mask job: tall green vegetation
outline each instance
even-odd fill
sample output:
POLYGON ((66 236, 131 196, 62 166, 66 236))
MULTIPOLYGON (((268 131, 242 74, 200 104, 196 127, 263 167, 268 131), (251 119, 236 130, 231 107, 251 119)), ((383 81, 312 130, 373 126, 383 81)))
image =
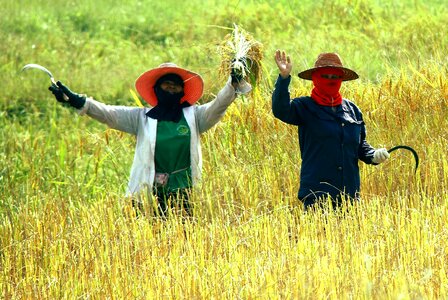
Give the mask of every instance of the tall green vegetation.
MULTIPOLYGON (((366 1, 162 1, 3 1, 0 28, 0 69, 2 76, 0 106, 0 296, 6 299, 33 298, 267 298, 295 299, 300 298, 444 298, 448 293, 448 233, 445 227, 448 216, 448 132, 448 38, 446 1, 366 1), (129 216, 131 208, 123 198, 133 154, 134 138, 110 129, 57 104, 47 88, 50 83, 46 74, 31 70, 20 73, 22 66, 30 62, 44 65, 71 88, 109 104, 136 105, 130 91, 139 74, 168 60, 203 74, 206 90, 202 103, 211 99, 226 81, 217 73, 220 62, 216 47, 235 23, 245 29, 264 45, 263 80, 249 96, 240 98, 230 107, 222 122, 203 136, 204 180, 194 194, 196 221, 183 222, 176 215, 166 221, 129 216), (364 113, 370 143, 377 147, 404 144, 414 147, 420 155, 421 166, 415 175, 411 154, 397 150, 385 164, 374 167, 361 164, 362 201, 346 213, 304 213, 296 199, 300 161, 296 128, 284 124, 274 118, 270 110, 270 97, 277 72, 272 56, 277 48, 286 50, 293 58, 295 74, 312 65, 318 53, 332 51, 340 53, 345 64, 361 74, 361 80, 343 85, 343 95, 357 103, 364 113)), ((291 87, 292 96, 309 94, 311 85, 294 76, 291 87)))

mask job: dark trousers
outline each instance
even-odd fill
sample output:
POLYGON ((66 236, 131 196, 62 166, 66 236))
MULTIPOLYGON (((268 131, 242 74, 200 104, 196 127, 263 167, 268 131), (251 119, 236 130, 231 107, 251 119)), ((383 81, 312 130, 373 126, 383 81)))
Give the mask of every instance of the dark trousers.
MULTIPOLYGON (((192 208, 190 202, 190 197, 191 189, 180 189, 176 191, 170 191, 163 188, 156 188, 156 186, 153 190, 153 195, 155 198, 157 207, 154 212, 155 215, 165 218, 168 214, 169 210, 184 213, 187 217, 192 217, 192 208)), ((144 213, 144 207, 142 201, 134 198, 132 198, 132 206, 134 209, 137 216, 138 217, 144 213)))
POLYGON ((186 215, 190 217, 192 216, 192 210, 190 202, 190 197, 191 189, 180 189, 176 191, 168 191, 164 189, 154 188, 154 195, 156 196, 158 209, 158 214, 163 217, 166 217, 169 209, 177 211, 185 212, 186 215))
POLYGON ((329 198, 333 209, 337 209, 341 207, 344 202, 348 203, 352 203, 359 200, 359 196, 352 197, 347 194, 338 194, 332 196, 328 194, 323 196, 322 194, 318 196, 316 195, 310 195, 304 198, 300 199, 304 206, 304 210, 309 210, 313 208, 321 207, 325 207, 328 202, 329 198))

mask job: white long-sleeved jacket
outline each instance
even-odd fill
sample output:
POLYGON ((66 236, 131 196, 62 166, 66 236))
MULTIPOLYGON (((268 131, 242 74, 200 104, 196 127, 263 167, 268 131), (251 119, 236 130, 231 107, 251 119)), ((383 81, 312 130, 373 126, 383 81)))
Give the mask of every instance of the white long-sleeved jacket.
MULTIPOLYGON (((129 196, 144 191, 148 192, 152 191, 155 174, 155 164, 154 160, 156 139, 157 121, 145 115, 151 108, 132 107, 107 105, 90 98, 88 98, 85 104, 79 111, 79 115, 87 115, 101 122, 106 124, 111 128, 135 135, 137 138, 133 163, 131 170, 129 182, 126 194, 129 196)), ((246 82, 242 82, 236 91, 229 78, 225 86, 217 95, 215 99, 203 105, 194 105, 184 108, 183 112, 191 131, 190 153, 191 159, 192 180, 194 184, 201 178, 202 158, 200 142, 200 134, 206 131, 216 124, 224 115, 226 110, 236 97, 237 93, 245 94, 252 89, 246 82)))

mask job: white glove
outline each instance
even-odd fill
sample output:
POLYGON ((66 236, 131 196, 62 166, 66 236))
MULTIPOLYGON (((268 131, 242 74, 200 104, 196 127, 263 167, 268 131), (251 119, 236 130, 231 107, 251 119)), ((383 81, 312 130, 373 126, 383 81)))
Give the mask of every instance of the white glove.
POLYGON ((379 164, 383 162, 389 158, 390 156, 386 148, 379 148, 381 149, 376 149, 373 156, 372 162, 376 164, 379 164))

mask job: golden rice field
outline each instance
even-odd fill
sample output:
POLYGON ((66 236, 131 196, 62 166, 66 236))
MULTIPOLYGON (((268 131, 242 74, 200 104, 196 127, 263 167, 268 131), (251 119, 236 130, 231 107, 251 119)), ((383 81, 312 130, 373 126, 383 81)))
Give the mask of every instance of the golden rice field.
MULTIPOLYGON (((34 1, 15 2, 6 0, 4 19, 0 24, 2 88, 0 100, 0 295, 3 299, 448 299, 448 82, 447 9, 443 1, 335 1, 330 3, 315 1, 192 1, 188 3, 140 1, 121 2, 100 0, 95 4, 34 1), (220 63, 214 45, 237 22, 264 45, 263 79, 249 96, 237 98, 220 123, 202 136, 204 161, 203 180, 193 194, 194 218, 187 221, 174 214, 164 221, 147 215, 136 219, 129 202, 123 197, 133 156, 134 139, 58 105, 47 90, 49 79, 38 73, 17 74, 25 63, 39 63, 48 67, 74 90, 87 93, 109 104, 136 105, 129 90, 140 73, 166 60, 175 61, 204 75, 206 90, 202 103, 208 101, 226 81, 217 72, 220 63), (278 48, 285 49, 293 58, 294 74, 311 65, 320 50, 338 50, 347 65, 357 70, 362 80, 343 84, 342 95, 356 103, 364 113, 368 140, 374 147, 411 146, 419 153, 420 165, 415 174, 412 154, 397 150, 385 164, 370 166, 361 163, 362 201, 341 211, 324 210, 304 212, 296 198, 299 181, 300 157, 296 129, 275 119, 271 112, 270 96, 277 73, 272 54, 278 48), (155 11, 163 11, 169 21, 159 21, 155 11)), ((290 88, 293 96, 310 94, 311 85, 295 76, 290 88)))

